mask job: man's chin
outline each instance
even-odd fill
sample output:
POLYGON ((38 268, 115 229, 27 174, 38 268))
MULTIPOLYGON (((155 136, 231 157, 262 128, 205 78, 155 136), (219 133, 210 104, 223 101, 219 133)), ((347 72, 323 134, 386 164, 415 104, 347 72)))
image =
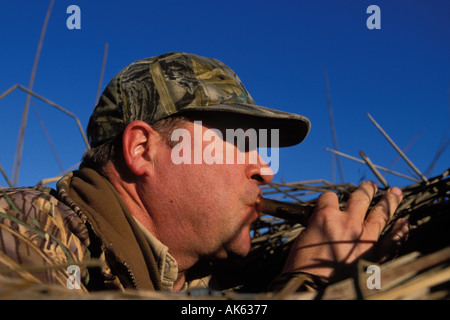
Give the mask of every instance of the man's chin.
POLYGON ((237 259, 246 257, 248 254, 250 250, 235 250, 231 251, 222 251, 215 254, 214 259, 215 260, 225 260, 230 259, 237 258, 237 259))
POLYGON ((224 251, 227 259, 230 256, 244 257, 248 255, 251 249, 251 242, 250 235, 248 235, 248 236, 235 242, 235 243, 228 248, 228 250, 224 251))

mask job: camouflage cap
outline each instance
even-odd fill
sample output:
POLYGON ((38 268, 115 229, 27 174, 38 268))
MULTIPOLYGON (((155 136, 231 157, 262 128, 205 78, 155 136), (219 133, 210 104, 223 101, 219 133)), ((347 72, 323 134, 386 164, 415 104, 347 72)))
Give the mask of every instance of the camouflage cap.
MULTIPOLYGON (((218 60, 185 53, 169 53, 136 61, 119 72, 110 82, 102 94, 92 114, 88 124, 87 133, 91 147, 95 147, 123 132, 126 126, 133 121, 141 120, 150 124, 167 117, 175 115, 187 115, 197 112, 216 112, 234 114, 238 116, 268 129, 278 128, 280 132, 280 146, 287 146, 299 143, 307 136, 310 128, 310 121, 303 116, 258 106, 251 97, 235 73, 228 67, 218 60)), ((254 124, 249 123, 249 128, 254 124)))

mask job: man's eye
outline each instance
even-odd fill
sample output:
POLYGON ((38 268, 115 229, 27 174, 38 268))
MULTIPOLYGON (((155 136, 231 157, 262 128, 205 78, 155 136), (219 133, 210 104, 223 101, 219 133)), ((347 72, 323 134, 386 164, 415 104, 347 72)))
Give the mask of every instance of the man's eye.
POLYGON ((246 138, 243 140, 235 140, 234 142, 234 146, 241 152, 247 153, 253 150, 256 150, 257 146, 257 141, 250 141, 252 140, 248 137, 244 137, 246 138))

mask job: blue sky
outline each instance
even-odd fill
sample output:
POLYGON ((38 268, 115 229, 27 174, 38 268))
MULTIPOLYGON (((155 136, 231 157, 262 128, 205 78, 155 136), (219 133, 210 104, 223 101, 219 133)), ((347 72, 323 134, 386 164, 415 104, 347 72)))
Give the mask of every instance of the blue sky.
MULTIPOLYGON (((363 150, 373 162, 388 168, 398 155, 366 116, 368 111, 402 149, 411 144, 406 154, 422 172, 426 172, 443 142, 450 140, 450 4, 449 0, 409 1, 348 0, 208 1, 154 1, 58 0, 53 6, 38 65, 33 90, 78 116, 84 129, 93 109, 99 80, 105 43, 109 45, 102 89, 115 74, 133 61, 167 52, 182 51, 220 59, 235 71, 258 104, 304 115, 312 121, 310 136, 301 145, 280 149, 279 170, 273 181, 294 181, 320 179, 342 181, 337 168, 333 177, 331 154, 323 148, 333 148, 326 94, 323 67, 327 69, 339 151, 359 158, 358 150, 363 150), (68 30, 66 8, 73 3, 81 8, 81 30, 68 30), (366 25, 368 6, 375 4, 381 9, 381 29, 369 30, 366 25)), ((42 179, 55 176, 79 162, 85 146, 74 120, 37 99, 31 99, 18 185, 33 185, 42 179), (39 119, 44 123, 58 156, 57 161, 48 143, 39 119)), ((0 94, 16 84, 28 85, 41 30, 50 1, 13 1, 3 0, 0 5, 0 94)), ((1 142, 0 163, 8 175, 12 176, 15 148, 26 97, 23 91, 15 91, 0 101, 1 119, 0 136, 1 142)), ((345 182, 357 183, 363 179, 377 180, 367 166, 341 157, 345 182)), ((440 174, 450 166, 450 147, 441 154, 430 175, 440 174)), ((403 160, 398 160, 391 169, 413 176, 403 160)), ((388 184, 403 186, 412 182, 387 174, 388 184)), ((0 175, 0 185, 6 186, 6 181, 0 175)))

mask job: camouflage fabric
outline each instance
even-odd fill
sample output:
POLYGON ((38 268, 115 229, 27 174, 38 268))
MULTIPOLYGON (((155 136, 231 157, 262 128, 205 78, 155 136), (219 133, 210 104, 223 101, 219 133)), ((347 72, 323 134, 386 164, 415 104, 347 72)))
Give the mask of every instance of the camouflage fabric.
POLYGON ((160 289, 160 278, 152 250, 131 214, 113 187, 107 180, 92 169, 83 169, 67 174, 57 183, 57 190, 43 187, 0 189, 0 274, 33 282, 68 287, 67 282, 71 275, 67 270, 68 265, 80 265, 80 283, 82 291, 102 290, 144 289, 149 290, 160 289), (92 265, 93 261, 97 264, 93 267, 82 267, 86 264, 92 265))
POLYGON ((299 115, 263 107, 256 105, 254 101, 236 74, 228 67, 218 60, 185 53, 169 53, 162 55, 136 61, 118 73, 110 82, 101 96, 88 124, 87 133, 91 147, 96 147, 111 138, 121 133, 128 124, 135 120, 142 120, 150 124, 167 117, 174 115, 192 114, 200 112, 216 112, 234 114, 244 118, 249 122, 248 126, 264 127, 268 129, 276 128, 280 130, 280 146, 287 146, 299 143, 307 136, 310 128, 310 123, 308 119, 299 115))
MULTIPOLYGON (((70 275, 67 271, 67 266, 89 260, 90 256, 88 249, 89 242, 87 229, 75 213, 53 196, 51 188, 41 187, 33 188, 26 188, 4 189, 0 190, 0 272, 12 277, 21 278, 33 282, 60 285, 66 286, 70 275)), ((81 289, 85 290, 84 284, 88 281, 88 274, 85 268, 81 268, 81 289)))

